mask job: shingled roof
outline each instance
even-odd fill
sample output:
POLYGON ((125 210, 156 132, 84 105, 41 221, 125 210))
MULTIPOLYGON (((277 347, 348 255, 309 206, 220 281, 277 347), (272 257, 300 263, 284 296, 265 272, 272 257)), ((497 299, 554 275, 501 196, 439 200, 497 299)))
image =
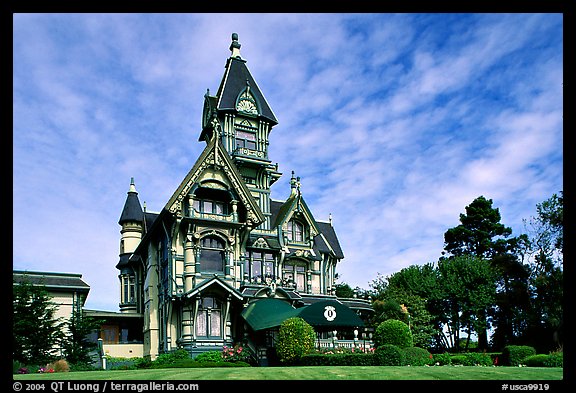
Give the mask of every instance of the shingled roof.
MULTIPOLYGON (((246 65, 246 61, 238 56, 229 57, 226 64, 226 70, 216 95, 218 98, 217 110, 235 110, 238 96, 249 86, 250 92, 257 102, 260 115, 274 123, 278 124, 276 117, 268 104, 256 82, 252 76, 246 65)), ((237 35, 234 43, 239 50, 240 44, 237 43, 237 35)))
POLYGON ((135 222, 143 222, 144 218, 143 211, 138 197, 138 193, 135 188, 134 182, 134 178, 131 178, 131 182, 126 201, 118 223, 121 225, 125 223, 130 221, 135 222))
POLYGON ((90 286, 82 280, 82 275, 73 273, 42 272, 32 271, 27 271, 13 270, 13 283, 17 284, 21 284, 26 282, 32 285, 40 285, 51 291, 68 291, 89 292, 90 286))

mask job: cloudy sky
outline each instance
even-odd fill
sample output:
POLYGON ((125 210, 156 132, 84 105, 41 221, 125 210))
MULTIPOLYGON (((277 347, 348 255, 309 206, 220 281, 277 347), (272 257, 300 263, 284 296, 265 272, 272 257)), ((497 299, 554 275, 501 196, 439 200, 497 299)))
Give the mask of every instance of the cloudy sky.
POLYGON ((205 89, 215 93, 222 77, 233 31, 239 34, 241 54, 280 122, 271 133, 269 157, 284 175, 272 188, 272 198, 283 201, 289 194, 290 171, 301 177, 303 196, 318 220, 327 220, 330 212, 346 258, 337 269, 343 282, 366 289, 379 273, 385 277, 407 266, 437 261, 442 252, 444 231, 459 224, 459 215, 480 194, 491 200, 515 235, 525 232, 522 220, 536 214, 536 205, 563 189, 563 18, 560 14, 122 14, 13 14, 13 269, 81 273, 91 289, 86 308, 118 310, 119 286, 115 266, 118 261, 120 230, 118 222, 132 176, 141 200, 151 212, 160 210, 196 161, 205 144, 198 142, 205 89))

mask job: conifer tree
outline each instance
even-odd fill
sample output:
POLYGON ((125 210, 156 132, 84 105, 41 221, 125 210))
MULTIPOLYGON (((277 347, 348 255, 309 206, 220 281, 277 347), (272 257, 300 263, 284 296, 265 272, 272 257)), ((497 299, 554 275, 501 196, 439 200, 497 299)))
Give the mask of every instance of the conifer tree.
POLYGON ((61 343, 63 323, 60 319, 55 317, 57 307, 52 301, 44 287, 31 284, 25 281, 20 283, 13 283, 13 360, 19 361, 26 364, 36 364, 43 365, 53 360, 58 354, 58 350, 61 343))

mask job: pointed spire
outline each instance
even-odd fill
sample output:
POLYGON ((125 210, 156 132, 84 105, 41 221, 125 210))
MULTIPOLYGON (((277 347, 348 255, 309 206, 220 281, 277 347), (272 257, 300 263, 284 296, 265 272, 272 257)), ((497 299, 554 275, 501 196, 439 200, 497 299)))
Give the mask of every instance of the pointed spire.
POLYGON ((238 41, 238 34, 233 32, 232 37, 232 42, 229 49, 231 50, 231 57, 236 57, 241 58, 240 51, 241 44, 238 41))
POLYGON ((126 222, 130 221, 135 222, 142 222, 144 217, 142 208, 139 201, 137 192, 135 186, 134 178, 132 176, 129 189, 127 193, 128 194, 119 220, 119 224, 122 225, 126 222))

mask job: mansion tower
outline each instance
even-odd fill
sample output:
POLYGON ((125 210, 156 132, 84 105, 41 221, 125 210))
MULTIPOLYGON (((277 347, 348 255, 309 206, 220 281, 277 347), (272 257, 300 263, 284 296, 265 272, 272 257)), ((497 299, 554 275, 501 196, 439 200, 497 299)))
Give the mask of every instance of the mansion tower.
POLYGON ((238 36, 233 34, 224 74, 216 94, 205 93, 199 142, 206 145, 195 163, 159 213, 152 213, 142 209, 133 178, 118 222, 121 227, 120 252, 118 265, 121 293, 119 307, 123 314, 141 316, 144 355, 154 358, 159 354, 183 348, 195 354, 241 343, 249 346, 257 356, 265 357, 265 349, 274 345, 275 333, 282 318, 291 315, 305 316, 319 333, 328 331, 361 329, 371 310, 369 302, 357 298, 340 299, 335 296, 336 267, 344 256, 332 223, 316 220, 301 194, 299 180, 292 171, 290 193, 284 201, 271 200, 271 187, 282 175, 269 158, 269 137, 278 120, 240 54, 238 36))

